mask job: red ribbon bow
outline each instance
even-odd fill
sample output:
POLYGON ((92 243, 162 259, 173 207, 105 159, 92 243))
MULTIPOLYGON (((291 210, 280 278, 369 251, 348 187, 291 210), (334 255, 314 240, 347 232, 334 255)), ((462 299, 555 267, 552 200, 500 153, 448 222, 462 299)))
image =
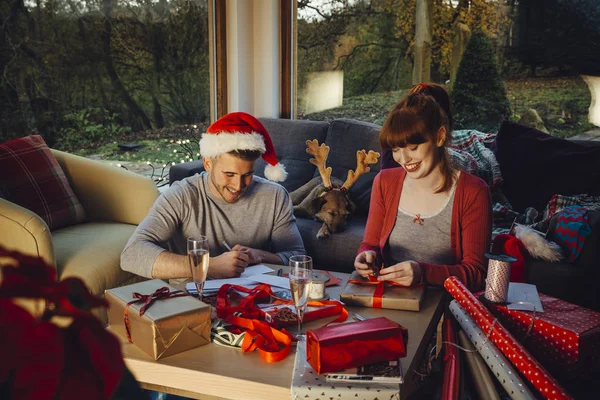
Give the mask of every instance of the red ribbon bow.
MULTIPOLYGON (((373 294, 372 307, 375 308, 382 308, 383 299, 383 295, 385 290, 385 285, 386 283, 392 286, 405 287, 410 287, 405 285, 391 281, 380 281, 372 275, 368 275, 368 280, 356 279, 352 279, 347 282, 349 283, 358 284, 377 285, 373 294)), ((418 285, 413 287, 418 287, 422 285, 418 285)))
POLYGON ((139 309, 139 316, 142 317, 150 306, 157 300, 179 297, 188 296, 188 294, 180 290, 178 290, 171 292, 168 287, 163 287, 158 289, 153 293, 149 295, 142 294, 135 292, 131 294, 136 300, 128 302, 124 310, 124 320, 128 341, 132 343, 129 320, 129 308, 132 304, 143 303, 145 304, 139 309))
MULTIPOLYGON (((255 305, 255 299, 275 297, 280 304, 294 304, 291 300, 279 299, 272 291, 269 284, 260 284, 252 290, 241 286, 226 284, 219 289, 216 306, 217 316, 232 325, 241 328, 240 331, 246 332, 241 346, 242 352, 251 352, 258 349, 262 359, 268 362, 277 362, 283 360, 289 354, 293 337, 285 328, 277 329, 264 321, 261 311, 255 305), (232 306, 228 293, 230 289, 249 294, 240 300, 238 306, 232 306)), ((332 315, 340 314, 333 322, 342 322, 347 319, 348 312, 339 302, 331 301, 322 301, 318 302, 308 302, 308 306, 335 306, 332 315)), ((323 313, 319 317, 330 316, 323 313)))

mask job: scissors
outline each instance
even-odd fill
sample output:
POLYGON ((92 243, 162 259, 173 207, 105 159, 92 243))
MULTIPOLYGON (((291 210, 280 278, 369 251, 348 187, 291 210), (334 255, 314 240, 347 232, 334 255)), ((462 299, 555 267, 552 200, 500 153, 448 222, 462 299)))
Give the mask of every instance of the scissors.
POLYGON ((378 277, 379 275, 380 270, 382 267, 378 265, 377 265, 376 261, 372 261, 372 262, 367 263, 372 272, 371 275, 375 276, 373 277, 378 277))

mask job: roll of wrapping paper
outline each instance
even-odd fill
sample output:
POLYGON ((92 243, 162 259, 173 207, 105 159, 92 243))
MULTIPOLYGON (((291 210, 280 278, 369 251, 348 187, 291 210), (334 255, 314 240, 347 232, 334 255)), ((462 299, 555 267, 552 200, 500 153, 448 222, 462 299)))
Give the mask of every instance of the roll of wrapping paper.
POLYGON ((459 400, 460 391, 461 356, 459 353, 459 349, 452 344, 457 344, 457 338, 456 334, 457 328, 455 319, 448 318, 443 321, 443 335, 444 361, 443 359, 444 370, 441 399, 444 400, 459 400))
POLYGON ((500 254, 493 254, 489 253, 485 255, 489 260, 485 291, 485 297, 486 299, 495 303, 505 303, 507 299, 510 277, 511 263, 517 261, 517 259, 511 256, 500 254))
POLYGON ((459 344, 464 348, 471 352, 463 352, 464 359, 471 372, 472 378, 477 394, 477 398, 481 400, 499 400, 499 395, 495 387, 493 379, 489 372, 490 370, 484 362, 482 357, 475 348, 467 336, 464 330, 460 330, 458 333, 459 344))
POLYGON ((490 369, 503 387, 513 400, 531 400, 535 399, 534 395, 530 391, 511 364, 495 345, 491 341, 486 338, 486 334, 482 331, 465 310, 454 299, 450 304, 449 308, 452 313, 466 334, 490 369))
POLYGON ((481 329, 489 338, 535 388, 545 397, 551 399, 568 399, 572 398, 546 370, 519 343, 494 317, 485 307, 463 284, 458 278, 451 276, 444 283, 445 289, 456 299, 458 303, 473 319, 481 329))

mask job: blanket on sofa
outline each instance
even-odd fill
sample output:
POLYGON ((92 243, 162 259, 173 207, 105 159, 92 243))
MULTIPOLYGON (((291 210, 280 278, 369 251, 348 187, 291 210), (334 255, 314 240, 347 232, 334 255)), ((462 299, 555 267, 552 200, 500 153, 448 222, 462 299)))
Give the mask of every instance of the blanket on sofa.
POLYGON ((570 206, 581 206, 585 208, 589 211, 596 211, 600 210, 600 196, 591 196, 583 194, 572 196, 567 196, 555 194, 548 203, 544 210, 541 212, 532 207, 527 208, 524 213, 517 212, 499 203, 494 203, 493 208, 494 222, 492 236, 493 238, 500 234, 508 233, 513 222, 523 225, 527 225, 540 232, 546 232, 549 227, 549 223, 552 217, 563 209, 570 206))
POLYGON ((493 151, 489 147, 494 143, 497 133, 485 133, 474 130, 455 130, 453 134, 452 145, 449 150, 454 161, 461 169, 481 178, 489 185, 492 194, 494 222, 492 236, 493 238, 500 234, 508 233, 514 222, 529 226, 541 232, 546 232, 551 217, 566 207, 576 205, 582 206, 590 210, 600 210, 600 196, 591 196, 584 194, 568 196, 555 193, 542 211, 529 206, 524 212, 515 211, 502 191, 502 184, 503 180, 499 164, 493 151))
POLYGON ((495 211, 497 206, 499 210, 510 210, 512 207, 500 188, 503 181, 499 164, 492 150, 488 147, 494 143, 496 133, 486 133, 474 130, 457 130, 453 132, 452 144, 449 149, 451 157, 459 168, 484 180, 490 188, 495 211))
POLYGON ((457 130, 452 132, 452 144, 450 148, 450 154, 461 169, 479 177, 485 181, 492 190, 502 183, 502 179, 500 167, 493 152, 486 145, 486 143, 492 143, 495 138, 495 134, 490 134, 481 132, 474 130, 457 130))

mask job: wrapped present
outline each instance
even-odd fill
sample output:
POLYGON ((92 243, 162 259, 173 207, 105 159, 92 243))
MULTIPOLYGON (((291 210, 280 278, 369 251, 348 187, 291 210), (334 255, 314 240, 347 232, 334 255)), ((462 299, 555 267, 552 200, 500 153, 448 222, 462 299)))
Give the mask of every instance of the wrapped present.
POLYGON ((105 292, 105 297, 109 304, 108 317, 111 330, 125 337, 155 359, 171 355, 210 343, 211 321, 211 307, 197 299, 177 290, 160 279, 155 279, 117 288, 110 289, 105 292))
POLYGON ((381 317, 362 321, 328 326, 313 330, 308 330, 306 335, 307 349, 307 361, 319 374, 347 369, 386 360, 391 360, 406 356, 406 342, 408 334, 405 328, 384 317, 381 317))
POLYGON ((444 400, 458 400, 460 396, 461 364, 461 357, 458 349, 456 345, 457 330, 456 323, 451 317, 443 320, 443 327, 442 329, 444 357, 443 364, 443 375, 441 399, 444 400))
POLYGON ((491 369, 487 367, 482 357, 477 351, 463 330, 459 330, 458 335, 460 345, 468 351, 464 353, 464 359, 473 382, 476 393, 476 398, 483 400, 494 400, 499 398, 499 395, 494 383, 494 379, 491 374, 491 369))
POLYGON ((358 381, 348 382, 331 382, 326 380, 326 375, 319 375, 306 360, 306 342, 298 342, 296 355, 292 377, 291 392, 291 400, 358 399, 372 400, 379 399, 399 400, 401 385, 388 383, 382 383, 369 381, 365 382, 358 381))
POLYGON ((367 307, 393 309, 415 311, 419 311, 425 292, 425 286, 412 287, 408 287, 387 282, 370 281, 362 278, 355 270, 350 277, 340 296, 340 300, 346 304, 351 305, 367 307))
MULTIPOLYGON (((243 352, 250 352, 257 349, 262 359, 268 362, 279 362, 286 358, 291 348, 292 336, 284 329, 276 329, 277 321, 266 322, 266 313, 255 304, 257 300, 275 298, 282 304, 289 304, 293 301, 278 298, 273 292, 269 284, 260 284, 252 289, 230 284, 224 284, 219 290, 216 304, 217 316, 225 321, 237 330, 245 330, 244 337, 241 347, 243 352), (231 295, 233 291, 245 294, 237 305, 233 305, 231 295)), ((335 321, 340 322, 346 320, 348 313, 338 301, 336 311, 338 315, 335 321)))
POLYGON ((568 399, 572 398, 567 392, 554 378, 502 325, 491 313, 464 285, 458 278, 451 276, 445 280, 444 285, 450 294, 456 299, 458 303, 473 319, 481 329, 509 360, 542 395, 550 399, 568 399))
POLYGON ((502 323, 549 371, 566 378, 576 378, 583 371, 587 374, 600 372, 600 313, 540 293, 540 299, 544 311, 535 313, 528 311, 510 310, 506 307, 493 304, 486 305, 498 318, 502 323))
MULTIPOLYGON (((297 317, 294 304, 271 304, 258 306, 262 312, 262 316, 269 324, 278 328, 289 326, 295 326, 297 323, 297 317)), ((303 322, 307 322, 341 314, 344 307, 339 301, 332 300, 319 302, 310 301, 307 306, 304 313, 303 322)))
MULTIPOLYGON (((509 395, 514 400, 533 400, 535 398, 512 365, 504 355, 492 341, 488 339, 486 335, 479 327, 468 313, 458 304, 456 300, 451 300, 449 307, 451 312, 465 333, 489 368, 509 395)), ((483 384, 485 380, 477 380, 477 384, 483 384)), ((481 389, 487 393, 490 389, 488 383, 488 388, 481 389)), ((484 399, 484 396, 479 397, 484 399)))

